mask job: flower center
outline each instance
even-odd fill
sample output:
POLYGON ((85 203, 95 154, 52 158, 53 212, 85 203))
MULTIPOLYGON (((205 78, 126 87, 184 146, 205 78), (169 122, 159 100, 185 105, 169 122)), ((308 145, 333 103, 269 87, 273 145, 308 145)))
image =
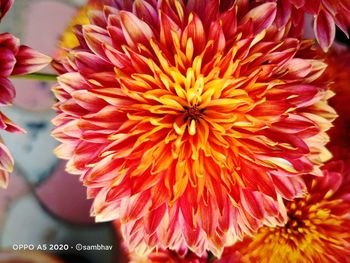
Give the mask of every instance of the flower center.
POLYGON ((188 107, 189 106, 184 106, 185 111, 186 115, 185 119, 183 120, 188 121, 188 120, 191 121, 193 120, 198 121, 200 119, 204 111, 204 109, 199 109, 197 105, 195 105, 188 107))

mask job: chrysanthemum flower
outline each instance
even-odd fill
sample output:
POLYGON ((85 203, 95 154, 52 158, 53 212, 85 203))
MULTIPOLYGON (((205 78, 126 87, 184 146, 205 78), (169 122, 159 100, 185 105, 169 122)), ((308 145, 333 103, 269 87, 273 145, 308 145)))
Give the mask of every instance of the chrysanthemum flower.
POLYGON ((277 2, 278 10, 276 18, 277 25, 284 25, 287 21, 292 20, 295 27, 302 28, 305 12, 313 16, 314 16, 314 33, 321 47, 326 51, 327 51, 332 44, 335 38, 335 28, 336 24, 349 38, 348 32, 350 25, 350 0, 272 0, 257 0, 257 2, 277 2))
MULTIPOLYGON (((0 106, 5 106, 11 104, 15 96, 15 90, 11 82, 8 78, 11 75, 21 75, 30 73, 39 70, 45 66, 50 62, 50 58, 26 46, 18 44, 20 40, 8 33, 2 33, 0 36, 0 106)), ((13 167, 13 158, 0 137, 0 187, 6 187, 8 183, 8 173, 12 171, 13 167)), ((0 111, 0 130, 4 130, 10 132, 23 132, 23 130, 17 126, 0 111)), ((0 0, 0 19, 5 15, 13 3, 13 1, 6 1, 0 0)))
POLYGON ((60 158, 68 159, 67 171, 79 175, 88 189, 88 198, 95 198, 92 213, 97 221, 120 220, 122 233, 129 250, 145 253, 155 248, 177 250, 187 246, 198 255, 203 255, 207 249, 220 256, 222 248, 247 233, 255 232, 262 224, 274 225, 283 223, 285 214, 282 199, 291 199, 303 195, 304 187, 301 175, 309 172, 320 174, 318 166, 330 157, 324 146, 328 139, 326 132, 335 113, 326 103, 331 94, 324 83, 318 80, 325 68, 325 64, 306 56, 312 48, 312 42, 286 37, 289 28, 277 28, 273 23, 276 11, 276 3, 262 4, 252 8, 239 1, 233 5, 214 0, 207 2, 191 0, 138 1, 117 1, 91 13, 90 22, 75 33, 81 44, 70 51, 64 64, 66 72, 58 78, 59 85, 53 89, 59 101, 56 106, 59 115, 52 121, 57 127, 52 134, 63 143, 55 151, 60 158))
POLYGON ((271 263, 278 262, 312 262, 316 263, 321 262, 348 262, 350 254, 350 160, 344 161, 333 161, 324 166, 323 171, 325 177, 320 177, 306 176, 306 184, 309 192, 304 198, 296 199, 291 202, 286 202, 288 213, 288 220, 285 226, 273 228, 263 227, 258 232, 253 238, 246 238, 232 247, 226 249, 221 260, 216 261, 217 263, 248 262, 267 262, 271 263))
POLYGON ((350 50, 345 48, 341 48, 337 49, 332 49, 327 56, 326 60, 328 65, 326 72, 325 77, 331 80, 331 89, 337 94, 330 101, 330 103, 338 113, 339 117, 335 120, 333 128, 329 130, 330 140, 328 147, 336 159, 344 159, 342 158, 350 159, 350 103, 349 105, 350 97, 350 50))

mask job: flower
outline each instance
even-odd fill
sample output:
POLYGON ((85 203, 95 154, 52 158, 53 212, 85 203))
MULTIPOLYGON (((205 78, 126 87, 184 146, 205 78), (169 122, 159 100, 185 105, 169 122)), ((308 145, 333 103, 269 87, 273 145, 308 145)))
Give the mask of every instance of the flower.
POLYGON ((350 97, 350 66, 348 62, 350 61, 350 50, 345 48, 340 48, 338 49, 332 48, 329 53, 326 60, 328 65, 326 72, 325 77, 331 80, 332 83, 331 88, 336 94, 330 101, 330 105, 332 105, 337 112, 339 116, 334 123, 334 127, 331 128, 329 132, 330 138, 330 142, 326 145, 336 159, 350 159, 350 107, 349 103, 350 97))
MULTIPOLYGON (((335 38, 336 24, 349 38, 348 31, 350 27, 350 1, 346 0, 345 1, 333 0, 314 0, 310 1, 304 0, 273 0, 273 2, 277 2, 278 6, 278 12, 276 18, 278 25, 283 25, 288 22, 286 21, 293 20, 293 25, 300 29, 302 28, 305 13, 314 16, 314 32, 317 40, 324 51, 328 50, 332 44, 335 38)), ((257 0, 257 2, 270 2, 270 0, 257 0)))
POLYGON ((67 170, 71 173, 80 175, 90 198, 95 198, 92 213, 97 221, 120 220, 122 234, 129 250, 141 254, 146 254, 157 248, 177 251, 186 246, 200 257, 208 250, 219 257, 223 248, 245 234, 254 232, 263 224, 270 225, 283 224, 285 215, 282 199, 290 200, 303 194, 305 189, 301 175, 307 173, 320 174, 319 166, 331 156, 324 146, 328 139, 326 133, 336 113, 326 103, 331 94, 326 83, 319 80, 326 66, 323 62, 314 59, 309 55, 313 48, 312 42, 289 38, 287 28, 278 28, 273 23, 276 11, 276 3, 268 3, 246 8, 240 0, 232 4, 212 0, 205 5, 199 0, 138 1, 117 1, 91 12, 90 24, 81 26, 76 33, 80 45, 69 52, 62 64, 65 71, 58 79, 58 85, 53 90, 58 100, 56 107, 58 114, 53 121, 55 128, 52 135, 62 142, 55 152, 59 158, 68 159, 67 170))
MULTIPOLYGON (((50 58, 26 46, 19 44, 19 39, 8 33, 2 33, 0 36, 0 106, 5 106, 11 104, 15 96, 15 89, 8 77, 12 75, 22 75, 34 72, 46 66, 51 60, 50 58)), ((6 188, 8 183, 8 173, 13 170, 13 158, 0 137, 0 187, 6 188)), ((25 132, 21 128, 17 126, 0 111, 0 130, 4 130, 10 132, 25 132)), ((0 0, 0 19, 6 14, 12 5, 14 1, 8 1, 0 0)))
POLYGON ((320 262, 346 262, 350 256, 350 204, 349 200, 350 196, 350 159, 342 161, 334 161, 330 162, 323 167, 324 177, 306 176, 306 185, 309 192, 305 197, 286 202, 288 214, 288 220, 285 226, 273 228, 265 227, 261 228, 255 236, 247 238, 231 247, 226 249, 221 260, 217 260, 216 263, 241 262, 320 262))

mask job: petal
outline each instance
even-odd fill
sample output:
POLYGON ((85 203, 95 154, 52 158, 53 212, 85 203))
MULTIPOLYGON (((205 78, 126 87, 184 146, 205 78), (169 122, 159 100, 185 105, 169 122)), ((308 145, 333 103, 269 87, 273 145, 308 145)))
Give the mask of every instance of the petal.
POLYGON ((11 73, 12 73, 16 63, 16 60, 15 55, 12 50, 11 50, 6 47, 0 47, 0 76, 6 77, 11 75, 11 73))
POLYGON ((290 18, 292 9, 291 3, 288 1, 281 1, 277 4, 278 12, 277 10, 276 22, 278 26, 278 27, 282 27, 286 25, 290 18))
POLYGON ((0 22, 1 20, 6 14, 9 10, 13 4, 14 2, 14 0, 0 0, 0 22))
POLYGON ((263 219, 264 215, 264 210, 261 193, 257 192, 258 191, 253 191, 246 189, 241 189, 240 197, 241 197, 242 204, 244 207, 244 209, 250 213, 250 215, 259 220, 263 219))
POLYGON ((157 11, 151 4, 146 1, 142 0, 135 0, 134 4, 133 5, 133 13, 137 15, 136 16, 140 18, 148 24, 153 26, 156 27, 159 25, 159 19, 157 11))
POLYGON ((320 45, 325 52, 327 52, 327 51, 332 44, 335 38, 335 25, 334 20, 330 13, 323 9, 321 9, 320 13, 319 13, 314 22, 314 29, 316 37, 320 45))
POLYGON ((272 24, 275 19, 277 11, 277 7, 276 3, 270 2, 269 3, 265 3, 256 7, 252 9, 244 16, 240 22, 242 24, 248 23, 251 22, 253 23, 253 27, 255 34, 259 34, 262 31, 267 28, 272 24))
POLYGON ((320 10, 321 4, 321 0, 313 0, 311 1, 305 1, 304 7, 303 7, 306 12, 311 14, 314 15, 318 14, 320 10))
POLYGON ((101 58, 105 58, 105 55, 103 45, 112 45, 111 39, 109 35, 108 36, 108 31, 97 26, 93 25, 84 25, 83 28, 83 35, 86 42, 86 43, 92 52, 97 55, 101 58))
POLYGON ((4 188, 6 189, 8 185, 9 177, 9 175, 7 171, 1 170, 0 171, 0 187, 4 188))
POLYGON ((11 81, 6 78, 0 77, 0 105, 7 105, 11 103, 14 98, 16 93, 15 90, 15 89, 11 81))
POLYGON ((13 168, 14 162, 13 158, 11 154, 5 145, 0 141, 0 170, 3 170, 8 172, 12 172, 13 168))
POLYGON ((0 111, 0 118, 1 128, 7 131, 7 132, 16 133, 26 133, 26 131, 15 124, 8 118, 2 113, 0 111))
POLYGON ((276 187, 278 191, 282 196, 284 198, 288 200, 292 200, 297 197, 301 197, 302 194, 304 189, 304 184, 303 184, 301 179, 299 178, 288 177, 284 175, 278 175, 276 171, 276 174, 272 173, 271 172, 271 176, 276 187))
POLYGON ((120 15, 122 27, 127 44, 132 47, 136 47, 138 43, 140 43, 146 45, 148 44, 150 39, 154 36, 153 32, 149 26, 133 14, 129 12, 124 11, 120 11, 120 15))
POLYGON ((16 54, 16 58, 17 62, 14 69, 12 73, 12 75, 20 75, 32 73, 40 70, 46 66, 51 62, 51 58, 33 49, 26 46, 20 46, 18 53, 16 54))
POLYGON ((164 204, 149 212, 145 218, 145 230, 148 235, 150 235, 154 233, 157 229, 163 218, 166 212, 167 208, 166 204, 164 204))
POLYGON ((5 47, 9 49, 15 54, 18 52, 20 42, 19 39, 8 33, 4 33, 0 34, 0 47, 5 47))
MULTIPOLYGON (((204 27, 201 20, 200 19, 195 13, 191 13, 189 16, 188 20, 188 24, 184 30, 182 36, 181 41, 182 47, 184 47, 185 48, 188 44, 190 39, 192 39, 194 47, 196 52, 199 53, 202 51, 205 46, 206 40, 205 34, 204 27)), ((186 52, 187 54, 187 49, 186 52)))
POLYGON ((295 58, 290 60, 285 64, 285 66, 288 71, 288 77, 290 77, 294 79, 303 78, 307 76, 311 71, 312 67, 312 64, 308 62, 308 61, 304 59, 295 58))

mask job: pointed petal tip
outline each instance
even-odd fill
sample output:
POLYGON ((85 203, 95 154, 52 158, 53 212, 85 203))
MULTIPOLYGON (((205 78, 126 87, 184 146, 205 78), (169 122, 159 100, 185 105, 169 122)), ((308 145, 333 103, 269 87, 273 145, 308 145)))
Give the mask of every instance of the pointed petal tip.
POLYGON ((16 56, 16 58, 17 62, 14 69, 12 73, 12 75, 23 75, 32 73, 38 71, 42 69, 51 63, 52 59, 52 58, 37 51, 27 46, 21 45, 16 56))

